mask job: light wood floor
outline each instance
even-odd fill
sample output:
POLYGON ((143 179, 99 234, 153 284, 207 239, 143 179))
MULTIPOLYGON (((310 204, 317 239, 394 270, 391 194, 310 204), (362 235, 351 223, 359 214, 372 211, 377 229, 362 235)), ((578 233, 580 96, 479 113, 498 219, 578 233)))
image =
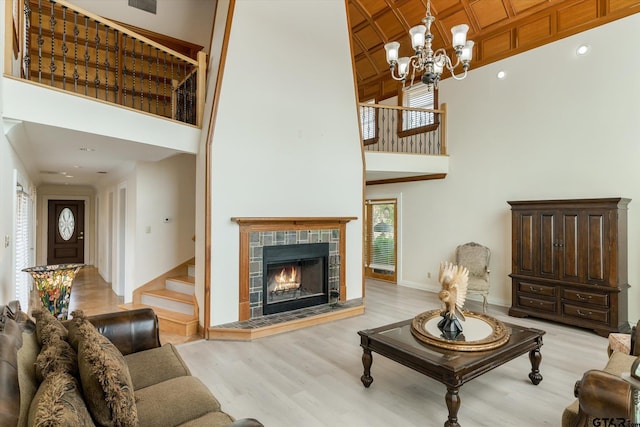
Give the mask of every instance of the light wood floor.
MULTIPOLYGON (((123 303, 123 297, 118 297, 113 291, 110 283, 105 282, 98 273, 97 268, 90 266, 81 269, 75 278, 73 284, 69 306, 69 312, 80 309, 84 311, 85 315, 93 315, 116 311, 120 311, 118 305, 123 303)), ((192 337, 188 337, 160 332, 160 339, 162 343, 169 343, 178 344, 192 341, 200 338, 198 336, 192 337)), ((33 294, 31 298, 37 298, 33 294)))
MULTIPOLYGON (((362 367, 358 331, 413 317, 418 313, 440 306, 436 294, 371 280, 366 283, 366 310, 364 315, 248 342, 210 341, 199 340, 184 343, 184 338, 161 335, 162 343, 173 342, 195 375, 205 382, 228 412, 236 418, 255 417, 269 427, 313 427, 318 426, 379 427, 442 426, 447 415, 444 397, 446 390, 442 384, 374 353, 372 370, 373 384, 366 390, 361 383, 362 367)), ((541 369, 544 380, 536 387, 526 378, 531 366, 528 357, 524 355, 464 385, 460 390, 461 406, 458 416, 462 427, 487 426, 559 426, 563 409, 573 401, 573 386, 586 370, 603 368, 607 360, 607 340, 590 331, 533 319, 519 319, 508 317, 506 308, 489 305, 489 314, 501 320, 545 330, 541 369)), ((100 277, 95 268, 84 268, 75 280, 70 304, 71 310, 81 307, 88 315, 117 310, 122 301, 100 277)), ((468 300, 467 309, 481 311, 481 303, 468 300)))
MULTIPOLYGON (((444 397, 446 390, 442 384, 374 353, 372 371, 374 382, 368 390, 360 382, 362 367, 358 331, 413 317, 419 313, 439 306, 436 294, 375 281, 368 281, 366 287, 366 311, 364 315, 256 340, 252 342, 199 341, 178 345, 179 351, 194 374, 204 381, 221 403, 224 409, 236 418, 255 417, 269 427, 285 427, 346 426, 351 427, 442 426, 447 415, 444 397)), ((542 321, 507 317, 507 308, 489 306, 489 314, 505 321, 534 327, 545 330, 541 369, 544 380, 537 386, 532 385, 527 376, 531 368, 528 356, 524 355, 469 382, 460 389, 461 407, 458 414, 460 424, 465 427, 484 426, 559 426, 563 409, 574 400, 573 393, 574 384, 586 370, 603 368, 607 360, 607 340, 589 331, 542 321)), ((467 308, 480 312, 482 304, 474 301, 467 304, 467 308)))

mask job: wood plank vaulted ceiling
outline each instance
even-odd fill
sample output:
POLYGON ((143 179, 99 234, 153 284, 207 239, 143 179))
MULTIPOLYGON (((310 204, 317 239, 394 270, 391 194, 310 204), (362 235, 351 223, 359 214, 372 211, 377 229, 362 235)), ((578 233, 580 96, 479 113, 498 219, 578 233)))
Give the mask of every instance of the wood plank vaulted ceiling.
MULTIPOLYGON (((432 31, 434 38, 434 49, 446 47, 448 55, 452 55, 450 27, 464 22, 470 26, 468 38, 475 41, 471 70, 490 63, 598 26, 629 15, 640 12, 640 0, 431 0, 431 12, 436 18, 432 31)), ((391 79, 383 45, 391 40, 401 42, 400 56, 410 56, 414 53, 410 45, 408 30, 419 23, 426 13, 426 0, 348 0, 353 50, 359 95, 361 101, 372 99, 381 100, 397 94, 399 84, 391 79)))

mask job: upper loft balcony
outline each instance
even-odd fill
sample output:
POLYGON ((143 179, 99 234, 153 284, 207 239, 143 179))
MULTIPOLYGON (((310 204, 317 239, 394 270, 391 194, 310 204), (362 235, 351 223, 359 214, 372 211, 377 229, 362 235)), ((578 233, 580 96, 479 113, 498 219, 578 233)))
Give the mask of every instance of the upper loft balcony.
MULTIPOLYGON (((115 162, 155 161, 179 153, 197 154, 201 134, 206 72, 206 54, 194 50, 194 45, 177 47, 180 41, 165 36, 179 52, 154 40, 153 34, 143 30, 144 35, 122 24, 110 21, 62 0, 32 0, 24 2, 6 2, 5 15, 6 36, 4 75, 2 81, 3 122, 5 135, 22 158, 35 156, 44 149, 46 155, 67 149, 70 141, 83 141, 83 145, 97 144, 103 156, 112 157, 115 162), (23 4, 25 9, 16 13, 11 8, 23 4)), ((31 161, 36 177, 47 170, 46 165, 31 161)))
POLYGON ((365 152, 366 178, 367 185, 382 184, 444 178, 449 171, 449 160, 446 143, 446 105, 442 105, 441 109, 410 108, 366 103, 360 103, 360 119, 361 133, 365 152))

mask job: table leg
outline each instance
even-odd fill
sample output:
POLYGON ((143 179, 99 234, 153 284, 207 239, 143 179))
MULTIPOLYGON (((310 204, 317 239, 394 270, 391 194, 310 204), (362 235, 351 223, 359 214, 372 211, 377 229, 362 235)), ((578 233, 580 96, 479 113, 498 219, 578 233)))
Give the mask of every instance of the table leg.
POLYGON ((360 377, 363 384, 367 389, 373 381, 373 379, 370 374, 370 370, 372 365, 372 355, 371 351, 367 349, 363 349, 362 361, 364 369, 364 374, 360 377))
POLYGON ((536 349, 531 350, 529 354, 529 358, 531 363, 532 369, 530 373, 529 372, 529 377, 531 381, 534 385, 538 385, 542 381, 543 377, 540 373, 539 367, 542 359, 541 353, 539 348, 534 348, 536 349))
POLYGON ((449 412, 448 416, 448 420, 445 422, 444 427, 460 427, 460 424, 458 422, 457 414, 460 407, 461 401, 458 392, 460 388, 454 387, 447 387, 447 392, 445 398, 446 404, 449 412))

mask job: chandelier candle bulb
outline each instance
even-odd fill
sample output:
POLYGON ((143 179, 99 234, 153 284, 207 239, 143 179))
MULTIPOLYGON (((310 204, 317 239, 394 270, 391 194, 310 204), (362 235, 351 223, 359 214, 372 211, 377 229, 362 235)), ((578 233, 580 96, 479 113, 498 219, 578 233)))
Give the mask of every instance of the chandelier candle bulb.
POLYGON ((460 60, 464 63, 463 64, 464 67, 468 67, 468 63, 471 61, 472 57, 474 42, 472 41, 467 41, 465 45, 462 50, 462 52, 460 56, 460 60))
POLYGON ((408 72, 408 68, 410 60, 411 59, 407 57, 403 57, 398 59, 398 70, 401 75, 407 74, 408 72))
POLYGON ((413 49, 417 51, 421 50, 424 46, 425 42, 425 34, 427 30, 426 26, 422 25, 418 25, 411 28, 409 32, 410 32, 410 36, 412 41, 412 45, 413 49))
POLYGON ((395 61, 398 61, 398 59, 400 43, 396 42, 390 42, 384 45, 384 47, 386 51, 386 58, 388 63, 391 64, 395 61))
POLYGON ((452 44, 455 50, 457 51, 465 46, 466 41, 467 33, 469 29, 469 26, 465 24, 461 24, 455 26, 451 28, 452 36, 452 44))

